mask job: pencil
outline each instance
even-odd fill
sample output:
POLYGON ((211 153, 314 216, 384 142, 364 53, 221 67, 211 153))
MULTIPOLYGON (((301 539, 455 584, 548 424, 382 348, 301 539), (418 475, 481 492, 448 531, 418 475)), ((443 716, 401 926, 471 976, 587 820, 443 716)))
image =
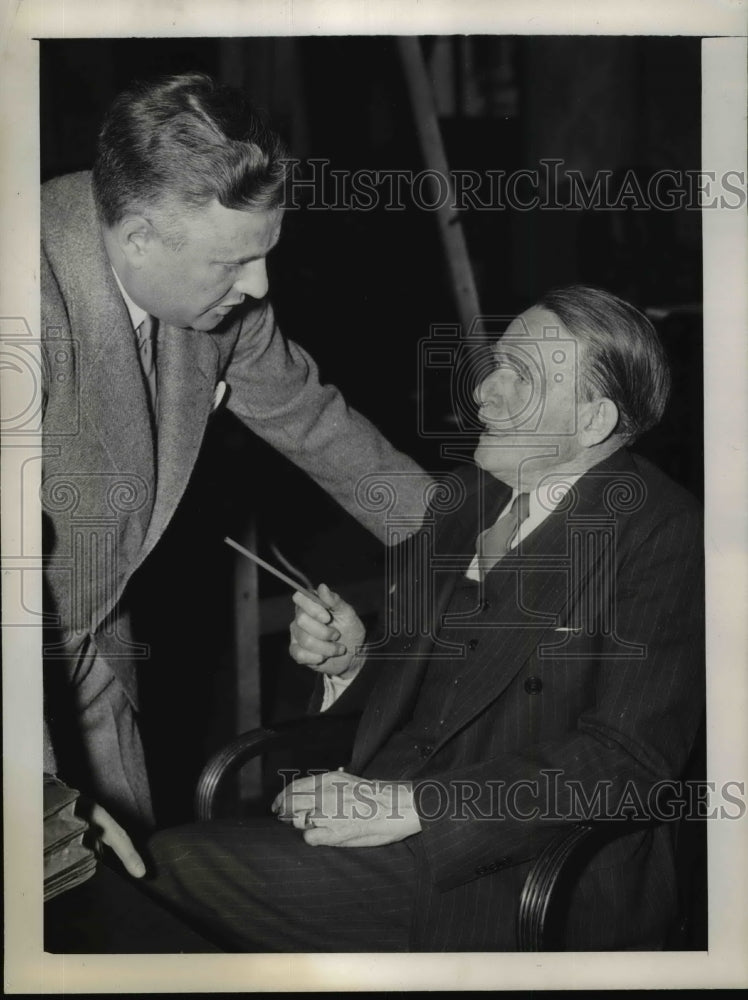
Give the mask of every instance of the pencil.
POLYGON ((294 590, 301 592, 317 603, 324 607, 324 604, 316 593, 298 582, 235 541, 228 536, 223 539, 227 544, 289 586, 294 590))

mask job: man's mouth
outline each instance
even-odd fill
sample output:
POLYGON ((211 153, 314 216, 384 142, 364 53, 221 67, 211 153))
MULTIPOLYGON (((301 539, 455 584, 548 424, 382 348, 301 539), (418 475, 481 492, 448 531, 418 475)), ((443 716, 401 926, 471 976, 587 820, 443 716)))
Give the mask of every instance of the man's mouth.
POLYGON ((223 302, 212 308, 218 311, 224 312, 228 312, 233 309, 243 304, 244 298, 231 302, 223 302))
POLYGON ((485 418, 481 418, 481 421, 484 425, 480 433, 482 438, 492 438, 504 440, 508 437, 514 438, 523 433, 528 433, 522 431, 521 427, 514 424, 507 419, 500 421, 489 422, 485 418))
POLYGON ((507 418, 500 418, 497 416, 493 416, 484 410, 478 411, 478 418, 485 428, 484 433, 490 434, 493 433, 504 433, 509 430, 511 430, 511 426, 507 418))

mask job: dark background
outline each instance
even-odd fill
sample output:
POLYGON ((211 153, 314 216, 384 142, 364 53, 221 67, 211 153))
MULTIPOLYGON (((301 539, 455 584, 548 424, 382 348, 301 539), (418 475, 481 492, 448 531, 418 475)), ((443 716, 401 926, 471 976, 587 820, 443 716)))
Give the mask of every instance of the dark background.
MULTIPOLYGON (((215 418, 184 502, 158 548, 133 581, 132 592, 143 636, 151 645, 152 661, 144 673, 144 726, 162 822, 187 818, 191 788, 205 755, 237 729, 232 558, 220 541, 227 532, 241 536, 255 522, 262 554, 271 539, 317 583, 323 579, 344 593, 381 572, 380 545, 315 486, 228 415, 215 418)), ((700 163, 700 39, 680 37, 471 37, 422 38, 451 169, 536 169, 542 157, 559 158, 591 179, 601 169, 621 176, 632 167, 644 181, 655 169, 698 170, 700 163)), ((269 113, 297 158, 324 157, 333 169, 424 169, 395 40, 385 36, 239 39, 88 39, 41 41, 41 180, 91 166, 100 119, 116 93, 133 79, 199 69, 245 90, 269 113)), ((440 456, 437 441, 418 436, 418 345, 434 323, 455 323, 457 316, 433 212, 394 211, 288 211, 282 239, 269 261, 272 300, 284 333, 311 351, 323 373, 397 445, 436 472, 451 464, 440 456)), ((599 285, 665 317, 657 322, 674 366, 674 393, 666 418, 636 446, 698 496, 702 496, 701 228, 698 211, 502 210, 461 213, 483 313, 509 315, 529 306, 546 288, 576 282, 599 285)), ((287 636, 267 625, 262 640, 262 714, 265 721, 302 712, 310 687, 310 673, 293 665, 285 651, 287 636)), ((429 427, 450 429, 449 399, 436 390, 425 402, 429 427)), ((268 608, 283 589, 263 573, 259 593, 268 608)))

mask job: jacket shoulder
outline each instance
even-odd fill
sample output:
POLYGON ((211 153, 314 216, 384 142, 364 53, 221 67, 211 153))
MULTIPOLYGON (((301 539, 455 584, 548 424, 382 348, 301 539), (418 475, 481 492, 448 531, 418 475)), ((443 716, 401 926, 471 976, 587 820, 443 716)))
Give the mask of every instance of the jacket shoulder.
POLYGON ((76 200, 89 197, 92 191, 91 184, 92 175, 90 171, 80 171, 52 178, 41 185, 41 196, 43 205, 61 205, 69 204, 71 199, 76 200))
POLYGON ((646 491, 646 500, 653 502, 647 506, 656 505, 659 514, 665 517, 671 517, 678 514, 691 516, 697 519, 701 518, 703 513, 701 504, 691 492, 679 484, 648 459, 636 453, 630 453, 633 466, 646 491))
POLYGON ((88 226, 95 216, 95 212, 90 171, 84 171, 54 178, 44 183, 41 188, 41 220, 42 238, 47 243, 73 233, 81 226, 88 226))

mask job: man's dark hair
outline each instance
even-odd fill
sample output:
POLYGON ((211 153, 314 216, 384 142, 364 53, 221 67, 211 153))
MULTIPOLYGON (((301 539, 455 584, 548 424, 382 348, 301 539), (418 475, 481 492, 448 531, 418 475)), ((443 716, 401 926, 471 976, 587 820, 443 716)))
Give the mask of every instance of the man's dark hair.
POLYGON ((200 208, 215 199, 229 209, 272 209, 280 204, 284 179, 286 149, 278 136, 238 90, 216 84, 207 74, 189 73, 131 85, 115 99, 101 127, 92 177, 99 214, 107 227, 118 223, 128 211, 142 211, 157 204, 168 193, 189 207, 200 208))
POLYGON ((653 324, 639 311, 621 299, 605 291, 585 286, 571 286, 546 293, 537 304, 555 314, 569 333, 581 343, 582 384, 590 398, 599 395, 611 399, 619 409, 619 421, 615 432, 622 434, 627 441, 633 440, 658 423, 663 415, 669 395, 671 381, 668 359, 653 324))

